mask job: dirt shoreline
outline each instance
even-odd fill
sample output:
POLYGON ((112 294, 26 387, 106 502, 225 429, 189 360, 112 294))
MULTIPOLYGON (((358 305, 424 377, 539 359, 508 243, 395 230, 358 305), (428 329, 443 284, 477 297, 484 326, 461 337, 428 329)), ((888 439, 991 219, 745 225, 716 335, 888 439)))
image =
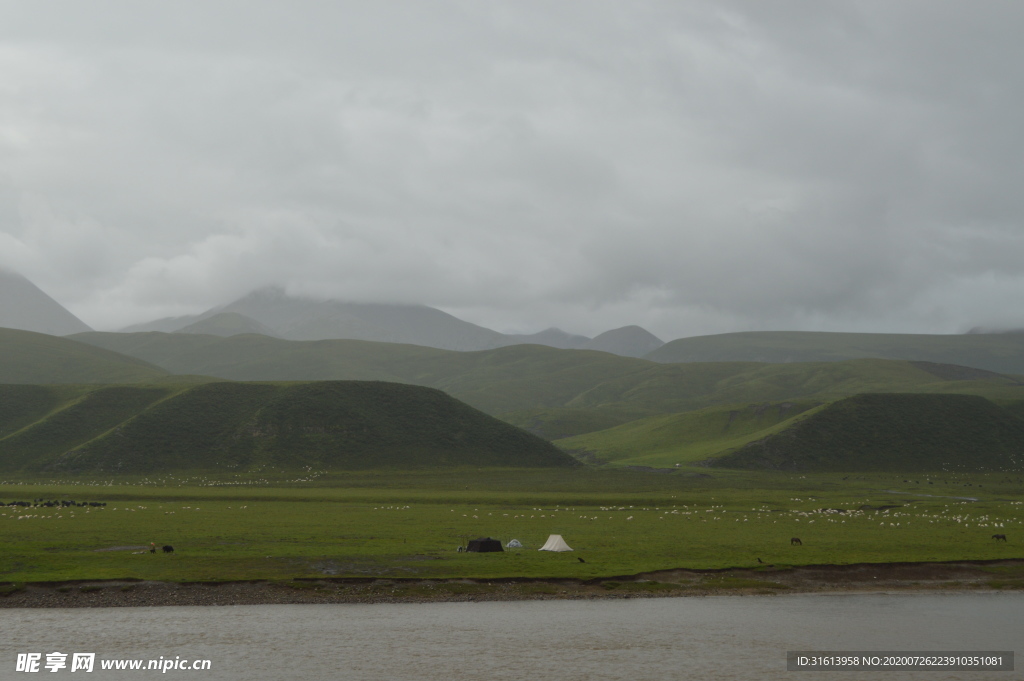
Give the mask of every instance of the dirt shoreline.
POLYGON ((423 579, 315 578, 277 581, 209 582, 176 583, 129 580, 100 580, 0 585, 0 608, 68 608, 275 604, 355 603, 405 603, 667 597, 812 593, 1014 590, 1024 590, 1024 559, 979 562, 915 563, 759 567, 708 571, 679 569, 591 580, 514 578, 494 579, 423 579))

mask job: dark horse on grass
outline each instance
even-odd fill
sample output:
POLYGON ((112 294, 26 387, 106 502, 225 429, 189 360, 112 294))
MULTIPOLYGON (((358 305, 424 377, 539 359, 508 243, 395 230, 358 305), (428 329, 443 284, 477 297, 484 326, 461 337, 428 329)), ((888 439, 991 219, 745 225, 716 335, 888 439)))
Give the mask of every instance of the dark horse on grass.
POLYGON ((994 534, 993 536, 992 534, 992 539, 996 541, 1001 541, 1006 542, 1007 538, 1005 534, 994 534))
POLYGON ((789 541, 791 541, 791 545, 798 545, 802 546, 802 542, 800 538, 794 537, 789 541))

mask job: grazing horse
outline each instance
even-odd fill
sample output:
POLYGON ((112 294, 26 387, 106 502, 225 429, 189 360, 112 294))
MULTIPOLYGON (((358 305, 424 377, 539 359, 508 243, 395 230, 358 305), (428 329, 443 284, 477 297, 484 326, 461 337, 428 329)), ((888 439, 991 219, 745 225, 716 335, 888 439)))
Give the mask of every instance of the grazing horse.
POLYGON ((795 537, 794 537, 789 541, 791 541, 791 545, 801 545, 802 547, 802 542, 799 538, 795 537))
POLYGON ((1007 539, 1005 534, 994 534, 993 536, 992 534, 992 539, 996 541, 1002 541, 1006 543, 1007 539))
POLYGON ((174 550, 173 546, 169 545, 165 545, 161 548, 164 553, 172 553, 175 551, 174 550))

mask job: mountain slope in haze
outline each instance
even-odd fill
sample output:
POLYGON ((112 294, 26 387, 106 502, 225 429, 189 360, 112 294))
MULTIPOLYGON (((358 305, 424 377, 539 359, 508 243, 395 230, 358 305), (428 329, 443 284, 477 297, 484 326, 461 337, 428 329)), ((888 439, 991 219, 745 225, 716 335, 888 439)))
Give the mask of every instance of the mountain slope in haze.
POLYGON ((548 437, 567 437, 623 424, 634 419, 728 404, 816 399, 824 402, 861 392, 950 392, 980 394, 1004 400, 1024 399, 1024 386, 1018 377, 967 374, 957 380, 955 369, 890 360, 861 360, 799 364, 727 363, 664 364, 588 350, 562 350, 532 345, 519 345, 479 352, 453 352, 417 346, 344 340, 301 342, 251 335, 223 337, 159 333, 121 334, 93 333, 76 335, 76 339, 151 362, 174 373, 200 374, 234 380, 384 380, 438 388, 481 410, 548 437))
POLYGON ((131 327, 125 331, 180 331, 187 328, 194 329, 210 318, 227 314, 240 315, 261 325, 267 334, 291 340, 353 339, 397 343, 408 343, 453 350, 475 350, 498 347, 506 343, 502 334, 464 321, 434 308, 416 305, 350 303, 334 300, 319 300, 288 295, 282 288, 272 287, 254 292, 226 305, 215 308, 194 317, 164 319, 131 327))
POLYGON ((553 327, 533 334, 505 334, 500 346, 516 344, 536 344, 561 349, 584 349, 592 340, 585 336, 570 334, 560 329, 553 327))
MULTIPOLYGON (((197 386, 101 387, 72 398, 55 394, 59 407, 0 440, 0 470, 7 472, 33 472, 133 474, 200 470, 234 472, 261 470, 345 470, 379 468, 405 469, 444 466, 561 467, 578 465, 574 460, 548 442, 469 407, 438 390, 384 382, 323 382, 292 384, 231 383, 217 382, 197 386)), ((37 386, 9 386, 2 393, 32 392, 37 386)))
POLYGON ((663 341, 641 327, 633 325, 604 332, 588 342, 583 347, 587 349, 602 351, 629 357, 643 357, 664 345, 663 341))
POLYGON ((709 461, 710 465, 726 468, 784 470, 798 472, 825 471, 939 471, 951 472, 1024 470, 1024 420, 984 398, 970 395, 862 394, 837 401, 794 421, 789 427, 756 441, 750 442, 729 454, 709 461))
POLYGON ((0 327, 31 331, 57 336, 61 336, 90 331, 90 327, 80 320, 27 279, 18 274, 0 269, 0 327))
POLYGON ((0 383, 33 384, 78 383, 135 383, 160 380, 168 376, 167 371, 137 358, 71 339, 27 331, 0 328, 0 383))
POLYGON ((266 326, 255 320, 235 312, 222 312, 187 325, 176 330, 177 333, 205 334, 225 337, 244 334, 257 334, 273 336, 273 332, 266 326))
POLYGON ((971 367, 1007 374, 1024 374, 1024 334, 972 334, 950 335, 843 333, 821 332, 742 332, 678 339, 670 342, 644 356, 654 361, 669 363, 695 362, 746 361, 777 363, 840 361, 864 358, 914 360, 971 367))

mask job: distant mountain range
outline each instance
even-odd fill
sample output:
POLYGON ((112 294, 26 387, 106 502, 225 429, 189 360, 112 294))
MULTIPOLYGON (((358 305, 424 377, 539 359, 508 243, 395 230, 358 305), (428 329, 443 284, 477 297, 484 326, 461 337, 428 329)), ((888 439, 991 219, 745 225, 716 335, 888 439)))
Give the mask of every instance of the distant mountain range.
MULTIPOLYGON (((505 334, 461 320, 451 314, 423 305, 357 303, 292 296, 280 288, 265 288, 197 315, 161 319, 124 328, 120 333, 162 332, 171 334, 228 337, 253 334, 294 341, 357 340, 403 344, 454 351, 481 351, 526 344, 573 350, 594 350, 662 363, 729 362, 795 363, 804 362, 832 362, 869 358, 920 361, 971 367, 1001 373, 1024 374, 1024 331, 984 332, 977 328, 966 334, 890 334, 781 331, 743 332, 682 338, 666 343, 639 326, 624 326, 590 338, 553 328, 532 334, 505 334)), ((0 326, 60 336, 90 331, 89 327, 20 275, 0 272, 0 326)))
POLYGON ((335 300, 319 300, 288 295, 283 289, 272 287, 253 292, 229 304, 213 308, 198 315, 160 319, 120 330, 127 333, 153 331, 231 336, 247 333, 256 333, 288 340, 317 340, 346 339, 409 344, 458 351, 479 351, 520 344, 537 344, 563 349, 594 349, 624 356, 640 357, 661 346, 664 342, 639 326, 629 326, 606 332, 592 339, 553 328, 533 334, 505 334, 461 320, 438 309, 420 305, 354 303, 335 300))
MULTIPOLYGON (((228 304, 212 308, 198 315, 163 318, 121 329, 127 333, 152 331, 212 335, 224 337, 245 334, 258 334, 289 340, 320 340, 343 339, 409 344, 456 351, 479 351, 521 344, 538 344, 563 349, 594 349, 630 357, 640 357, 663 345, 663 341, 638 326, 629 326, 605 332, 593 339, 552 328, 533 334, 505 334, 470 323, 437 309, 423 305, 355 303, 336 300, 322 300, 288 295, 281 287, 269 287, 251 293, 228 304)), ((0 269, 0 327, 62 336, 91 331, 89 327, 23 276, 0 269)))

